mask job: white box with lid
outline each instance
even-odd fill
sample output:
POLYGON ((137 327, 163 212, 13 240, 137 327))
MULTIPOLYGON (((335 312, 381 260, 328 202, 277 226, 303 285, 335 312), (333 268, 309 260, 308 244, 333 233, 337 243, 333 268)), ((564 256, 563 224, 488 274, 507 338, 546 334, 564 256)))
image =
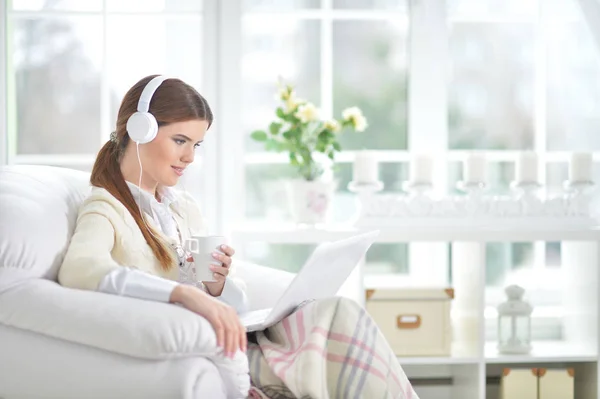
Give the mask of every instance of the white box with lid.
POLYGON ((552 369, 541 368, 538 372, 539 380, 539 399, 574 399, 574 368, 552 370, 552 369))
POLYGON ((528 369, 518 369, 504 368, 502 374, 500 392, 500 399, 538 399, 538 382, 537 369, 536 368, 528 369))
POLYGON ((450 316, 451 301, 454 297, 454 290, 450 288, 446 289, 440 288, 406 289, 402 288, 368 289, 366 293, 366 309, 375 321, 397 356, 449 356, 451 352, 452 331, 450 316))

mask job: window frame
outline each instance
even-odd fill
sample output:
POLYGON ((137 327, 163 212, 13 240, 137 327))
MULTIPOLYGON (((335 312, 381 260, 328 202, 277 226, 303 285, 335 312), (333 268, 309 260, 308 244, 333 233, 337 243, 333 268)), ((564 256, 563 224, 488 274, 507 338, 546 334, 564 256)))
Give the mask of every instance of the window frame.
POLYGON ((8 145, 8 132, 7 109, 8 104, 7 73, 8 60, 7 57, 7 48, 8 14, 8 4, 5 2, 3 7, 0 7, 0 88, 3 88, 0 91, 0 166, 5 165, 9 163, 8 154, 9 154, 8 145))

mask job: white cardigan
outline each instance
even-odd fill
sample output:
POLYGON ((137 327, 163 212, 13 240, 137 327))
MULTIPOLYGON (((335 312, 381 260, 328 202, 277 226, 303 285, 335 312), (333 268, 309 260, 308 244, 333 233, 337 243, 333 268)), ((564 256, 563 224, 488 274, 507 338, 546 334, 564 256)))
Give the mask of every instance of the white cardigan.
MULTIPOLYGON (((135 221, 123 204, 103 188, 93 187, 91 194, 80 208, 75 231, 58 274, 58 280, 62 285, 74 288, 100 291, 152 300, 168 301, 172 290, 178 284, 179 272, 178 266, 175 262, 169 271, 164 271, 145 240, 135 221)), ((180 193, 170 190, 171 195, 176 194, 176 199, 169 202, 169 207, 185 241, 191 235, 206 235, 207 232, 204 219, 193 197, 186 193, 180 193)), ((240 313, 246 312, 248 303, 241 283, 228 276, 221 296, 217 298, 231 305, 240 313)), ((163 229, 151 216, 147 222, 166 242, 173 244, 175 239, 161 233, 163 229)))

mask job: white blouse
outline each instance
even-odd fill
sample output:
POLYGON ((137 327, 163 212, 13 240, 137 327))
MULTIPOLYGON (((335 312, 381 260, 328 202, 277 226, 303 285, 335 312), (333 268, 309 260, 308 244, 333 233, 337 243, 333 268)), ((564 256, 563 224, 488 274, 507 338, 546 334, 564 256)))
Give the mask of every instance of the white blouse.
MULTIPOLYGON (((98 287, 99 291, 107 293, 163 302, 169 302, 172 291, 177 285, 190 282, 182 281, 177 282, 163 278, 129 267, 122 267, 107 274, 102 280, 98 287)), ((165 187, 159 191, 160 203, 156 198, 133 183, 127 182, 128 186, 143 212, 153 219, 163 234, 180 242, 178 228, 169 206, 178 199, 169 188, 165 187)), ((245 293, 233 280, 227 278, 222 292, 218 299, 234 308, 240 314, 248 310, 248 302, 245 293)), ((180 260, 180 267, 189 267, 184 255, 180 260)), ((199 288, 205 288, 200 283, 199 288)))

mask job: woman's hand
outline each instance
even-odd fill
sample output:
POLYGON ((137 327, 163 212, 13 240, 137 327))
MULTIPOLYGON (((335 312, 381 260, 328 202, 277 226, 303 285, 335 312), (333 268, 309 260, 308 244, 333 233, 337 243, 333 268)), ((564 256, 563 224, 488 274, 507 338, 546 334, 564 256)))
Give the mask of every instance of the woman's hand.
POLYGON ((232 257, 235 253, 234 249, 226 245, 222 245, 220 248, 223 253, 215 252, 212 255, 214 259, 222 263, 222 266, 214 265, 210 265, 210 269, 212 270, 215 282, 203 282, 210 294, 214 296, 220 296, 223 290, 227 275, 228 275, 232 262, 232 257))
POLYGON ((210 296, 201 290, 193 286, 189 286, 180 284, 172 292, 170 301, 174 303, 179 303, 189 310, 207 319, 212 326, 216 334, 218 346, 223 348, 226 356, 233 358, 238 349, 245 352, 247 348, 246 332, 235 310, 230 306, 210 296))

